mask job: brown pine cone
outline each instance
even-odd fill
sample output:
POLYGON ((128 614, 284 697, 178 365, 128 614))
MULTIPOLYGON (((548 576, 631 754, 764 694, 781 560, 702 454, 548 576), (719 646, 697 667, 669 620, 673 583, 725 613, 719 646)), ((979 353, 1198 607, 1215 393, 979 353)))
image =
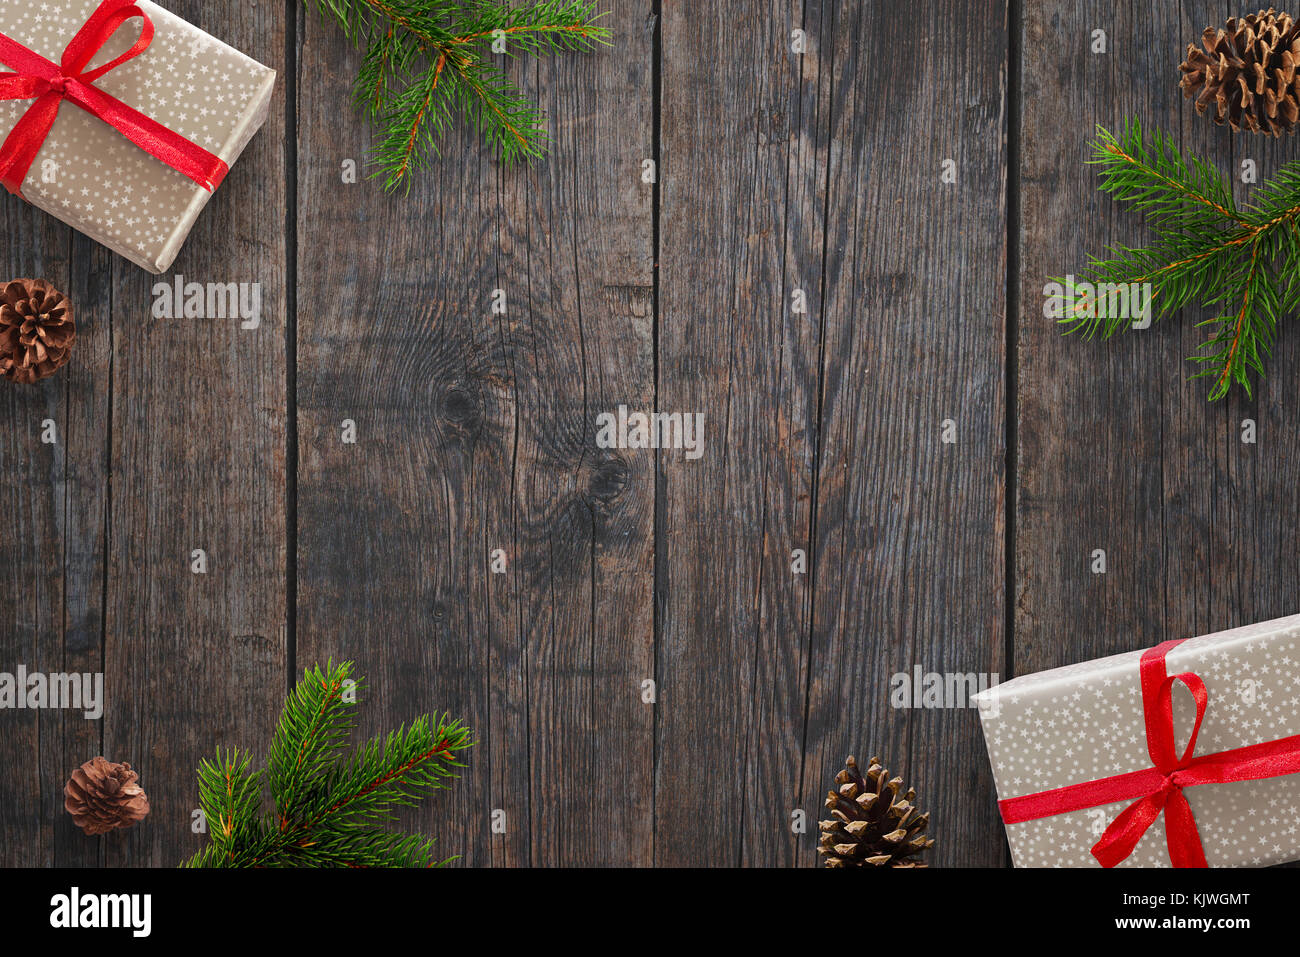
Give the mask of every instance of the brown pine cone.
POLYGON ((138 775, 128 763, 113 764, 100 755, 84 764, 73 773, 65 788, 65 808, 77 825, 88 835, 102 834, 118 828, 131 826, 146 817, 150 810, 147 796, 138 783, 138 775))
POLYGON ((65 296, 44 280, 19 279, 11 281, 0 290, 0 374, 14 382, 30 384, 52 375, 68 361, 76 333, 71 304, 65 296))
POLYGON ((918 868, 928 866, 916 858, 935 842, 923 836, 929 821, 929 813, 920 814, 912 803, 916 792, 911 789, 904 790, 902 779, 890 776, 877 757, 871 758, 865 776, 859 769, 854 757, 850 755, 835 780, 837 788, 828 792, 826 803, 833 819, 819 822, 821 834, 818 850, 828 868, 882 867, 899 868, 918 868))
POLYGON ((1300 60, 1300 27, 1288 14, 1277 14, 1272 8, 1240 18, 1230 18, 1223 29, 1206 28, 1202 36, 1203 50, 1190 43, 1186 61, 1179 67, 1184 75, 1180 85, 1188 98, 1195 98, 1196 111, 1203 115, 1211 105, 1215 106, 1214 120, 1219 126, 1228 123, 1235 132, 1243 130, 1276 136, 1293 132, 1300 117, 1300 77, 1296 76, 1300 60))

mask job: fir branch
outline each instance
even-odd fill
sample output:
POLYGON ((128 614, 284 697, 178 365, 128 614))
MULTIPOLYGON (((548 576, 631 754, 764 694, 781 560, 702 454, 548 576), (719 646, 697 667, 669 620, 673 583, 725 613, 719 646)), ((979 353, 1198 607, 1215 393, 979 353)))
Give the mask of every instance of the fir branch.
POLYGON ((315 780, 330 766, 351 733, 355 720, 354 710, 343 698, 345 683, 352 680, 351 663, 346 662, 336 668, 328 665, 325 671, 318 667, 307 671, 286 702, 272 740, 268 761, 268 778, 282 816, 288 814, 315 780))
POLYGON ((1102 288, 1150 284, 1153 315, 1160 319, 1189 305, 1218 305, 1224 312, 1199 324, 1215 328, 1215 334, 1193 361, 1205 366, 1192 377, 1212 378, 1211 401, 1224 397, 1237 384, 1250 395, 1253 377, 1262 377, 1281 317, 1300 310, 1300 163, 1287 164, 1268 182, 1256 190, 1249 207, 1237 208, 1229 183, 1205 159, 1183 155, 1171 138, 1157 129, 1148 136, 1135 121, 1119 137, 1099 127, 1092 163, 1100 167, 1100 190, 1142 212, 1155 239, 1146 247, 1113 246, 1104 257, 1092 258, 1082 277, 1098 293, 1090 299, 1075 296, 1076 288, 1065 288, 1064 295, 1073 310, 1059 309, 1066 331, 1108 337, 1131 327, 1130 318, 1099 307, 1102 288))
POLYGON ((452 95, 449 90, 450 82, 444 82, 445 59, 440 59, 433 71, 423 75, 398 95, 391 103, 391 111, 381 117, 381 127, 387 129, 377 148, 380 170, 391 188, 406 180, 409 173, 426 165, 429 157, 437 154, 437 141, 448 125, 452 95))
POLYGON ((1091 164, 1099 166, 1100 189, 1121 202, 1129 203, 1145 213, 1149 225, 1156 229, 1209 227, 1216 228, 1223 222, 1241 221, 1230 188, 1213 167, 1197 157, 1185 158, 1171 138, 1157 128, 1147 140, 1139 121, 1133 120, 1120 138, 1100 126, 1091 164))
POLYGON ((1293 223, 1300 212, 1300 165, 1290 163, 1283 166, 1274 177, 1256 189, 1246 213, 1246 222, 1258 228, 1265 229, 1281 225, 1288 222, 1293 223))
POLYGON ((418 836, 364 829, 328 833, 320 843, 303 845, 295 849, 295 866, 327 868, 430 868, 442 866, 451 861, 437 857, 434 851, 434 842, 418 836))
MULTIPOLYGON (((1222 234, 1208 240, 1192 236, 1167 235, 1146 249, 1121 246, 1109 248, 1110 259, 1091 259, 1084 278, 1094 285, 1109 283, 1113 285, 1151 284, 1154 318, 1161 319, 1194 302, 1205 302, 1217 292, 1224 270, 1234 261, 1240 249, 1252 241, 1248 230, 1222 234)), ((1129 327, 1130 318, 1109 314, 1083 313, 1091 301, 1075 297, 1074 315, 1065 315, 1062 321, 1068 325, 1068 332, 1081 331, 1086 339, 1099 333, 1107 338, 1129 327)))
POLYGON ((542 157, 550 144, 541 110, 501 70, 486 59, 495 41, 503 41, 505 55, 580 52, 609 42, 609 31, 598 25, 594 4, 583 0, 543 0, 518 8, 493 0, 303 0, 340 25, 347 39, 364 53, 352 93, 357 107, 376 126, 376 141, 371 154, 372 176, 383 178, 387 190, 409 185, 411 174, 438 156, 438 144, 451 124, 453 111, 459 112, 505 163, 542 157))
POLYGON ((543 156, 549 146, 549 139, 541 114, 528 98, 517 90, 501 71, 477 61, 453 58, 457 81, 455 88, 460 109, 467 115, 473 127, 498 153, 506 163, 543 156))
POLYGON ((376 39, 367 49, 363 58, 363 64, 354 88, 354 102, 361 111, 371 118, 380 115, 390 90, 398 79, 398 70, 404 61, 403 51, 394 26, 381 37, 376 39))
POLYGON ((418 718, 408 730, 404 728, 389 734, 384 741, 374 740, 330 777, 324 789, 327 805, 319 817, 335 820, 340 818, 385 819, 392 805, 414 805, 422 796, 422 792, 443 786, 443 779, 454 776, 454 768, 462 766, 456 759, 456 752, 468 746, 469 732, 457 722, 452 722, 446 716, 433 727, 427 717, 418 718))
POLYGON ((223 867, 223 853, 214 843, 210 845, 181 863, 180 867, 190 869, 214 869, 223 867))
POLYGON ((254 833, 261 802, 262 772, 249 772, 250 757, 234 749, 224 754, 218 749, 215 759, 202 761, 198 772, 201 807, 215 850, 233 861, 237 847, 257 842, 261 835, 254 833))
POLYGON ((453 41, 456 45, 470 44, 502 36, 507 40, 505 51, 512 56, 518 50, 533 54, 590 51, 597 42, 605 42, 606 33, 592 27, 605 14, 595 14, 591 3, 558 0, 558 2, 541 2, 529 7, 513 8, 486 3, 462 20, 458 29, 459 36, 453 41))
POLYGON ((456 755, 471 745, 469 730, 445 716, 436 722, 423 715, 411 725, 369 742, 348 760, 336 765, 323 777, 311 796, 296 808, 291 820, 284 822, 283 829, 311 831, 321 826, 339 827, 341 821, 371 824, 391 819, 394 807, 414 805, 430 791, 444 786, 445 780, 455 776, 455 769, 463 766, 456 755))
POLYGON ((272 743, 266 772, 250 770, 251 759, 240 751, 217 752, 215 759, 202 761, 198 771, 200 798, 212 843, 183 864, 188 867, 440 867, 429 839, 384 831, 379 825, 392 819, 396 807, 413 805, 454 778, 463 764, 459 755, 473 745, 470 733, 459 721, 423 716, 384 737, 370 740, 348 759, 339 754, 354 723, 354 707, 350 700, 351 662, 308 670, 286 701, 272 743), (269 784, 275 811, 262 812, 263 784, 269 784))
POLYGON ((1222 398, 1235 383, 1250 392, 1249 374, 1263 375, 1263 360, 1271 350, 1278 318, 1279 301, 1276 289, 1266 267, 1258 258, 1256 248, 1242 280, 1235 315, 1231 313, 1199 325, 1218 325, 1219 331, 1206 346, 1204 354, 1192 357, 1195 362, 1207 364, 1207 368, 1197 373, 1194 378, 1215 377, 1210 395, 1211 400, 1222 398))

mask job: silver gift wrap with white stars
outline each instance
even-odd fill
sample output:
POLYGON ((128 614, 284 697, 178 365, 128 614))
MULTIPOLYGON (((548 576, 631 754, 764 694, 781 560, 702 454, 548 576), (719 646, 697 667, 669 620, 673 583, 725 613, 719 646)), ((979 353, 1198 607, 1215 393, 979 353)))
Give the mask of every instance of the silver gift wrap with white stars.
MULTIPOLYGON (((1148 750, 1139 672, 1141 649, 1127 653, 1016 678, 976 696, 999 797, 1007 799, 1152 767, 1148 750)), ((1194 754, 1204 755, 1300 734, 1300 615, 1187 640, 1167 653, 1167 673, 1195 672, 1204 682, 1210 698, 1194 754)), ((1300 774, 1268 779, 1187 787, 1183 792, 1192 810, 1209 866, 1260 866, 1300 859, 1300 774)), ((1124 801, 1006 826, 1016 867, 1098 867, 1090 851, 1108 824, 1132 802, 1124 801)), ((1163 813, 1120 867, 1170 867, 1163 813)), ((1179 753, 1185 747, 1195 720, 1194 699, 1177 685, 1174 692, 1174 729, 1179 753)))
MULTIPOLYGON (((142 150, 104 122, 72 103, 64 103, 51 131, 23 183, 23 195, 35 205, 153 273, 168 269, 212 194, 142 150)), ((276 73, 147 0, 136 4, 152 19, 156 32, 150 49, 95 81, 95 86, 220 157, 231 167, 268 114, 276 73)), ((0 0, 0 32, 56 64, 67 46, 102 0, 0 0)), ((91 65, 106 63, 127 50, 139 37, 139 19, 120 27, 91 65)), ((0 141, 8 135, 33 101, 0 101, 0 141)))

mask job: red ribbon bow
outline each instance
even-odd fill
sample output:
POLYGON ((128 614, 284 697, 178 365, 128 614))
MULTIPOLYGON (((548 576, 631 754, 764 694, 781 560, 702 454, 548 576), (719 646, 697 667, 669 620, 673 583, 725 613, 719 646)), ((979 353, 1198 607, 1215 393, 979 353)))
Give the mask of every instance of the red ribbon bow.
POLYGON ((1111 822, 1091 851, 1103 867, 1113 867, 1126 858, 1163 810, 1170 858, 1174 867, 1207 867, 1197 826, 1183 790, 1196 785, 1265 779, 1300 772, 1300 735, 1194 758, 1196 741, 1209 701, 1203 680, 1191 672, 1168 676, 1165 656, 1182 641, 1173 639, 1148 650, 1141 657, 1140 673, 1148 749, 1153 767, 1137 771, 1000 801, 999 808, 1008 825, 1125 800, 1137 799, 1111 822), (1196 705, 1196 718, 1188 743, 1181 755, 1177 753, 1171 701, 1175 683, 1182 682, 1192 694, 1196 705))
POLYGON ((143 150, 212 192, 229 172, 225 161, 92 85, 94 81, 143 52, 151 45, 155 29, 151 20, 132 0, 105 0, 67 46, 60 64, 53 63, 0 32, 0 62, 18 72, 0 74, 0 100, 36 99, 0 147, 0 185, 21 197, 21 186, 52 127, 64 99, 111 125, 143 150), (130 50, 108 63, 89 71, 87 66, 124 22, 137 16, 143 21, 140 37, 130 50))

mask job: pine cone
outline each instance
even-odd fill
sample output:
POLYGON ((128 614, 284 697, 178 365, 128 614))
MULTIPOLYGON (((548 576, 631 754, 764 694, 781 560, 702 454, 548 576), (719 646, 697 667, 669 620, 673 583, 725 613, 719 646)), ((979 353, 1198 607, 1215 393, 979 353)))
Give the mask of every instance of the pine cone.
POLYGON ((838 789, 830 791, 826 803, 834 820, 820 821, 821 838, 818 853, 824 856, 826 867, 881 867, 914 868, 928 866, 912 858, 933 845, 934 841, 922 836, 929 822, 929 813, 919 814, 911 803, 916 793, 910 789, 900 796, 902 778, 891 778, 875 756, 871 760, 864 779, 852 755, 835 779, 838 789))
POLYGON ((146 817, 150 809, 147 796, 138 783, 138 775, 128 763, 110 763, 101 755, 84 764, 73 773, 65 788, 65 808, 77 825, 88 835, 102 834, 120 827, 131 826, 146 817))
POLYGON ((1277 136, 1293 132, 1300 117, 1300 77, 1296 76, 1300 60, 1300 28, 1288 14, 1278 14, 1271 8, 1245 17, 1227 19, 1225 29, 1206 28, 1202 37, 1204 51, 1189 43, 1187 59, 1180 67, 1184 75, 1180 84, 1188 98, 1195 98, 1196 111, 1202 115, 1212 103, 1216 106, 1214 121, 1222 126, 1226 121, 1234 131, 1244 130, 1277 136))
POLYGON ((52 375, 67 362, 76 335, 71 305, 65 296, 44 280, 19 279, 9 282, 0 292, 0 374, 14 382, 29 384, 52 375))

